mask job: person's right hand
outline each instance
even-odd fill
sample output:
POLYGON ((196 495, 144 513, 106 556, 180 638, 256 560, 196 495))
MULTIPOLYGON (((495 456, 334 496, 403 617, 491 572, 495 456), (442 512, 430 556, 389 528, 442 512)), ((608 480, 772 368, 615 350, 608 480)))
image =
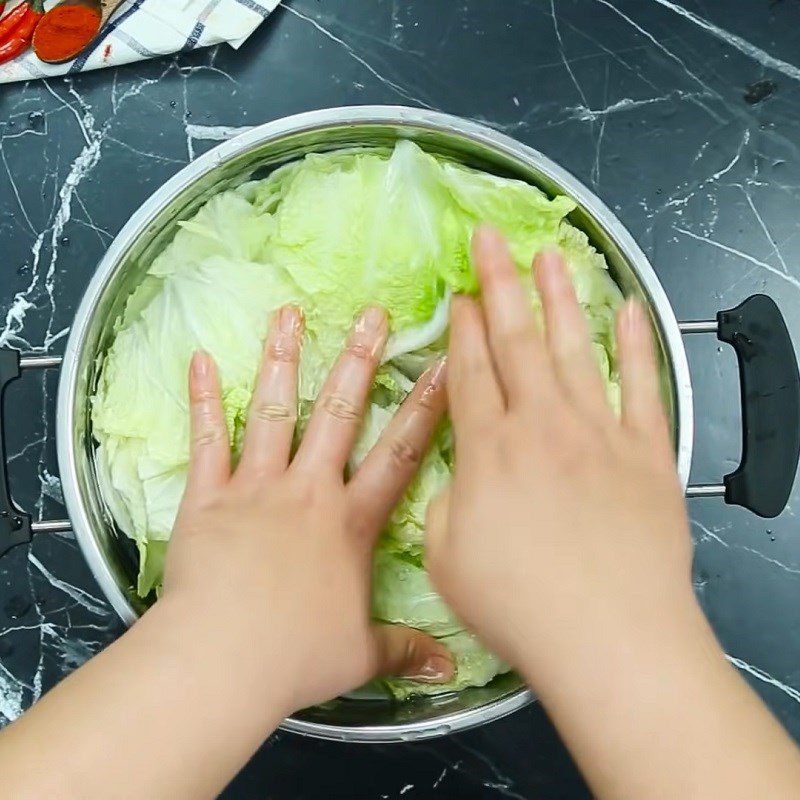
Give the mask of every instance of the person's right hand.
POLYGON ((592 351, 586 322, 560 255, 541 253, 533 268, 543 305, 546 333, 541 333, 502 236, 484 227, 477 232, 472 246, 482 288, 482 304, 463 296, 453 300, 448 389, 457 452, 454 481, 448 492, 430 507, 428 525, 428 567, 437 586, 466 624, 500 655, 525 674, 535 689, 573 664, 587 670, 604 648, 629 648, 687 620, 702 625, 691 587, 691 541, 664 411, 648 321, 638 303, 628 302, 620 312, 617 331, 623 407, 620 421, 611 410, 592 351))

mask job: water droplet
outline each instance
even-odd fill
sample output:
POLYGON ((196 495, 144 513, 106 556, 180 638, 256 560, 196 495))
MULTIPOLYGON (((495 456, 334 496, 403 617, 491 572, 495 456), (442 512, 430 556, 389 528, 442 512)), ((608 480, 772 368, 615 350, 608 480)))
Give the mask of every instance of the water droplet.
POLYGON ((718 346, 717 348, 717 352, 720 353, 724 352, 723 351, 723 347, 722 346, 718 346))
POLYGON ((30 267, 28 264, 24 264, 17 269, 17 274, 20 275, 25 275, 29 273, 30 271, 30 267))
POLYGON ((66 247, 70 245, 70 238, 67 236, 62 236, 60 240, 61 245, 66 247))
POLYGON ((177 107, 177 101, 173 100, 171 101, 170 102, 170 107, 175 108, 177 107))
POLYGON ((188 119, 192 116, 192 112, 187 110, 185 113, 185 118, 188 119))

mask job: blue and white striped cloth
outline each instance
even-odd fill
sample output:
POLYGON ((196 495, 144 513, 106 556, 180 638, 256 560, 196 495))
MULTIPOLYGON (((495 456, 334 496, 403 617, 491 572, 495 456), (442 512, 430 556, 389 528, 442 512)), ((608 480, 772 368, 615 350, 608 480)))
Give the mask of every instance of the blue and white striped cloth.
MULTIPOLYGON (((225 42, 237 49, 280 2, 280 0, 126 0, 116 12, 93 47, 72 62, 58 65, 44 64, 31 52, 0 66, 0 83, 4 83, 69 74, 139 61, 225 42)), ((44 4, 49 9, 59 0, 50 0, 44 4)), ((12 0, 7 9, 16 5, 12 0)))

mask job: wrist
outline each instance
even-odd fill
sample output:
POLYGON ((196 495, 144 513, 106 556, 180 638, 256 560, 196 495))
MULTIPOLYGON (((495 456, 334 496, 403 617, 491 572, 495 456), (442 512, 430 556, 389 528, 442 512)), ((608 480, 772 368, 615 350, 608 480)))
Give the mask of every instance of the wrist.
POLYGON ((288 645, 277 632, 267 627, 256 631, 245 613, 235 618, 198 605, 193 598, 174 593, 162 597, 135 626, 147 640, 147 646, 153 660, 164 658, 181 674, 191 675, 202 689, 232 705, 246 707, 261 712, 264 724, 273 727, 292 712, 293 689, 290 672, 284 669, 286 662, 282 655, 286 653, 288 645))
POLYGON ((537 646, 540 642, 530 640, 520 657, 518 669, 546 704, 549 695, 565 692, 581 694, 585 689, 594 692, 606 690, 610 692, 625 691, 625 687, 642 676, 682 669, 680 664, 692 662, 696 669, 725 668, 724 654, 694 596, 687 592, 687 597, 675 598, 661 605, 604 615, 597 613, 575 625, 566 620, 562 622, 563 629, 549 638, 547 647, 537 646))

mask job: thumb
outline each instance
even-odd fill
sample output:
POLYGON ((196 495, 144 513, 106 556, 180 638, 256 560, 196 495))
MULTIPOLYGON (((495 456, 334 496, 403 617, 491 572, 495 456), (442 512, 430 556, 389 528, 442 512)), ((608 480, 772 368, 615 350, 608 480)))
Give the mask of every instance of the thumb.
POLYGON ((432 637, 417 630, 401 625, 377 624, 372 627, 376 653, 376 674, 380 676, 389 676, 416 680, 427 683, 446 683, 455 676, 455 666, 449 649, 432 637))

